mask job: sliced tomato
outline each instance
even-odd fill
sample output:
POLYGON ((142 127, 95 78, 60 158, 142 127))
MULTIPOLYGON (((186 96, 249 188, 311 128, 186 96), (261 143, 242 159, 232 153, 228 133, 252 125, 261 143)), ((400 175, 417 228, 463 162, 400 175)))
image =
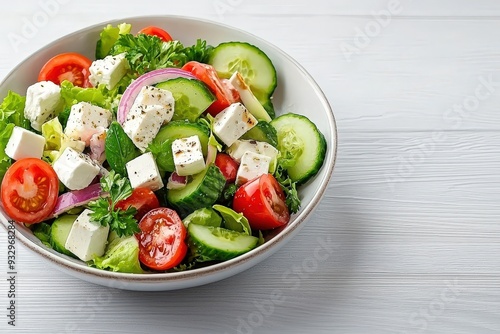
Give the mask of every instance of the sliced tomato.
POLYGON ((129 209, 127 208, 132 207, 137 208, 137 212, 134 216, 136 220, 140 221, 146 213, 160 206, 159 201, 157 197, 154 192, 147 188, 139 188, 134 189, 131 195, 127 198, 116 203, 115 208, 123 210, 129 209))
POLYGON ((233 103, 237 102, 240 98, 237 91, 233 86, 232 89, 229 82, 221 80, 213 66, 194 61, 190 61, 183 66, 182 69, 192 73, 195 76, 201 81, 205 83, 216 96, 216 100, 206 111, 213 116, 215 116, 223 110, 233 103))
POLYGON ((58 178, 52 167, 47 163, 39 159, 33 158, 25 158, 17 161, 8 169, 2 181, 1 188, 1 200, 3 208, 10 217, 18 222, 31 224, 41 222, 51 214, 56 204, 58 196, 59 184, 58 178))
POLYGON ((238 212, 243 214, 247 218, 252 229, 267 230, 272 229, 287 224, 290 218, 289 211, 285 201, 285 195, 277 180, 270 174, 265 174, 246 183, 237 189, 233 201, 233 209, 238 212))
POLYGON ((50 59, 42 68, 38 77, 38 81, 51 81, 58 85, 65 80, 72 82, 75 86, 84 87, 92 87, 88 79, 90 74, 89 69, 92 63, 92 61, 86 57, 78 53, 62 53, 50 59))
POLYGON ((166 31, 158 27, 154 26, 148 26, 139 31, 139 34, 144 34, 156 36, 166 42, 170 41, 174 40, 173 39, 170 34, 166 31))
POLYGON ((225 178, 227 183, 234 183, 236 179, 239 164, 227 154, 223 153, 218 153, 216 157, 215 164, 221 171, 225 178))
POLYGON ((139 261, 149 268, 156 270, 165 270, 170 269, 180 264, 186 255, 188 247, 185 241, 186 235, 186 229, 177 213, 171 209, 162 207, 151 210, 147 213, 139 223, 140 233, 136 235, 139 242, 139 261))

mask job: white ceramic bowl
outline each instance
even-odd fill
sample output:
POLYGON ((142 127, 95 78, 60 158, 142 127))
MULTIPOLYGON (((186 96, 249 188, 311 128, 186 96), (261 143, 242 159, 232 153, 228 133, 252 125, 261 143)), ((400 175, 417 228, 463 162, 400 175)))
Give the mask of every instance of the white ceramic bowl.
MULTIPOLYGON (((153 25, 164 27, 174 36, 186 45, 191 45, 199 38, 206 39, 211 46, 228 41, 243 41, 251 43, 262 49, 272 59, 278 74, 278 87, 274 95, 274 102, 277 113, 293 112, 305 115, 314 122, 325 136, 328 146, 324 165, 316 177, 305 185, 301 187, 299 193, 302 200, 302 207, 299 213, 293 216, 289 224, 263 245, 237 258, 218 264, 198 269, 176 273, 136 274, 115 273, 89 267, 84 263, 56 252, 46 247, 24 226, 16 223, 16 239, 33 251, 34 255, 47 260, 56 268, 71 275, 90 282, 110 287, 132 290, 173 290, 201 285, 217 281, 239 273, 253 266, 273 254, 296 234, 304 224, 318 204, 326 190, 334 167, 337 147, 337 132, 334 117, 330 106, 322 91, 308 73, 293 59, 275 46, 249 33, 217 23, 198 19, 174 16, 156 16, 152 17, 135 17, 97 24, 68 35, 53 42, 33 54, 11 71, 0 85, 0 98, 5 97, 9 89, 24 95, 28 86, 36 82, 39 70, 48 59, 59 53, 72 51, 81 53, 93 60, 95 44, 102 29, 107 23, 116 24, 124 22, 131 23, 135 34, 142 27, 153 25)), ((8 218, 2 211, 1 222, 7 228, 8 218)))

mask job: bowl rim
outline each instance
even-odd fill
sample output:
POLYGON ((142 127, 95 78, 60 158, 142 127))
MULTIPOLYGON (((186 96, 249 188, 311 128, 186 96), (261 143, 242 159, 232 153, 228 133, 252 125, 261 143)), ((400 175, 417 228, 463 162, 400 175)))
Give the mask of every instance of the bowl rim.
MULTIPOLYGON (((170 19, 206 23, 248 35, 257 40, 260 45, 265 45, 274 50, 293 64, 307 80, 317 94, 326 112, 329 124, 333 131, 331 139, 327 146, 327 158, 330 151, 331 161, 327 164, 328 158, 322 168, 327 168, 324 180, 310 202, 298 213, 293 222, 289 224, 272 239, 252 250, 235 258, 219 263, 200 268, 179 272, 137 274, 108 271, 87 266, 84 262, 76 263, 52 252, 40 245, 36 244, 21 233, 16 233, 16 238, 21 241, 23 245, 42 256, 54 264, 63 266, 67 270, 71 272, 94 276, 104 279, 118 279, 133 283, 148 282, 156 282, 169 283, 188 280, 202 276, 208 277, 220 272, 226 271, 244 264, 248 264, 254 259, 264 255, 264 253, 272 254, 279 246, 284 244, 284 240, 290 238, 295 234, 318 205, 327 189, 331 179, 336 162, 338 146, 338 131, 332 108, 326 96, 315 80, 305 69, 302 65, 276 45, 264 39, 242 29, 208 19, 179 15, 139 15, 103 21, 77 30, 56 39, 33 52, 18 63, 12 70, 7 73, 0 83, 0 87, 4 85, 6 80, 12 75, 30 58, 37 53, 52 47, 60 41, 109 24, 116 24, 133 20, 162 19, 170 19)), ((10 218, 0 210, 2 226, 7 230, 10 218)))

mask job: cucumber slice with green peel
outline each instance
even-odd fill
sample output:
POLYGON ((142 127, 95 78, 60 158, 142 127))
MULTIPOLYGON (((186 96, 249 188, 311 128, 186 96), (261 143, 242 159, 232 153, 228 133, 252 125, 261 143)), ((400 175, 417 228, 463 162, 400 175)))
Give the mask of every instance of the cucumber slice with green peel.
POLYGON ((259 121, 257 125, 245 133, 241 138, 242 139, 256 140, 257 141, 266 142, 275 147, 279 146, 278 145, 278 138, 276 129, 269 123, 263 121, 259 121))
POLYGON ((78 216, 79 215, 63 215, 58 218, 52 223, 51 234, 51 242, 54 250, 59 252, 70 256, 75 257, 70 251, 66 249, 65 244, 71 229, 74 223, 78 216))
POLYGON ((247 85, 249 85, 254 95, 258 98, 262 96, 269 97, 272 95, 277 85, 277 79, 276 70, 270 58, 261 50, 257 47, 251 44, 243 42, 227 42, 219 45, 214 49, 208 63, 213 66, 220 77, 228 79, 237 71, 242 75, 247 85))
POLYGON ((276 115, 273 103, 271 99, 270 98, 266 100, 262 102, 263 101, 260 101, 266 111, 271 118, 272 119, 273 119, 277 116, 276 115))
POLYGON ((259 239, 253 236, 219 227, 206 226, 191 224, 188 227, 189 238, 188 242, 194 256, 196 256, 198 261, 202 262, 207 261, 223 261, 231 259, 247 252, 256 247, 259 239))
MULTIPOLYGON (((151 145, 161 150, 160 154, 165 157, 165 159, 156 157, 157 159, 158 167, 165 171, 170 172, 175 171, 175 165, 174 163, 171 145, 174 140, 188 137, 196 135, 199 137, 202 148, 203 155, 206 157, 208 148, 208 144, 210 133, 210 129, 205 125, 199 122, 179 121, 172 121, 160 129, 157 135, 152 142, 151 145)), ((158 153, 157 151, 152 153, 158 153)))
POLYGON ((174 114, 173 115, 172 120, 187 120, 194 122, 216 99, 215 97, 204 83, 198 80, 184 78, 180 77, 156 84, 156 87, 170 91, 173 95, 175 102, 174 114))
POLYGON ((277 130, 278 138, 278 149, 280 152, 280 156, 278 160, 287 171, 290 178, 298 184, 302 184, 306 182, 312 177, 317 174, 323 163, 325 158, 327 145, 324 136, 318 129, 306 116, 290 113, 279 116, 270 123, 277 130))
POLYGON ((225 186, 226 180, 219 168, 214 165, 209 165, 204 171, 193 176, 192 180, 183 188, 179 189, 170 189, 167 194, 167 200, 178 212, 181 217, 184 217, 188 214, 198 209, 212 206, 217 200, 221 194, 225 186))

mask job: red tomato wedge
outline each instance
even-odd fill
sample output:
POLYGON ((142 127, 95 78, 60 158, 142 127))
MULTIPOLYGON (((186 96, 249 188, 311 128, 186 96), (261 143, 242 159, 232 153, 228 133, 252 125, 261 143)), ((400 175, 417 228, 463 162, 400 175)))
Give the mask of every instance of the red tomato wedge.
POLYGON ((266 230, 273 229, 288 223, 290 218, 289 211, 285 201, 285 195, 276 179, 270 174, 265 174, 246 183, 237 189, 233 201, 233 209, 237 212, 241 213, 247 218, 252 229, 266 230))
POLYGON ((62 53, 50 59, 42 68, 38 77, 38 81, 51 81, 58 85, 65 80, 72 82, 75 86, 84 87, 92 87, 88 79, 90 74, 89 69, 93 61, 82 55, 77 53, 62 53))
POLYGON ((4 209, 9 216, 16 221, 29 224, 41 222, 51 214, 56 204, 58 196, 59 184, 58 178, 52 167, 47 163, 39 159, 33 158, 25 158, 17 161, 8 169, 2 181, 1 188, 1 201, 4 209))
POLYGON ((238 101, 240 97, 237 91, 234 87, 231 87, 227 81, 224 82, 219 78, 217 73, 213 66, 194 61, 190 61, 183 66, 182 70, 190 72, 201 81, 204 82, 215 95, 217 100, 211 104, 207 111, 210 115, 215 116, 230 105, 238 101))
POLYGON ((156 270, 168 270, 180 264, 186 255, 188 247, 185 241, 186 235, 186 229, 177 213, 171 209, 162 207, 151 210, 143 217, 139 224, 141 231, 137 236, 139 243, 139 261, 149 268, 156 270))
POLYGON ((116 203, 115 208, 123 210, 129 209, 127 208, 132 207, 137 208, 137 212, 134 217, 136 220, 140 221, 146 213, 160 206, 159 201, 157 197, 154 192, 147 188, 139 188, 134 189, 131 195, 127 198, 116 203))
POLYGON ((240 165, 227 154, 223 153, 218 153, 215 160, 215 165, 219 168, 226 179, 227 184, 228 183, 234 183, 236 179, 237 173, 239 166, 240 165))
POLYGON ((166 42, 172 41, 173 39, 170 34, 166 31, 158 27, 154 26, 148 26, 139 31, 139 34, 143 34, 156 36, 166 42))

